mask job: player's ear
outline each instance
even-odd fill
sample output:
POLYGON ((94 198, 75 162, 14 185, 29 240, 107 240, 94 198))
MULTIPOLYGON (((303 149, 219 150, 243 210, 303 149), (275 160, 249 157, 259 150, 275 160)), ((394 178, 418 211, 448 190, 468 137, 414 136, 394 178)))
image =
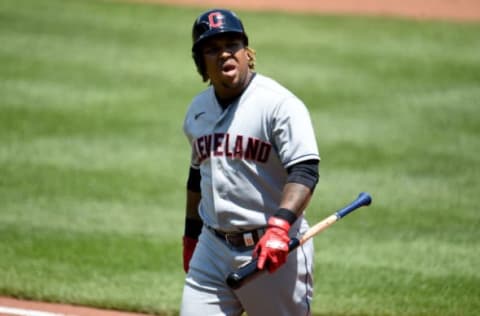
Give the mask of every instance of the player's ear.
POLYGON ((255 50, 247 46, 245 50, 246 55, 247 53, 247 58, 250 70, 251 69, 255 69, 256 59, 256 54, 255 50))

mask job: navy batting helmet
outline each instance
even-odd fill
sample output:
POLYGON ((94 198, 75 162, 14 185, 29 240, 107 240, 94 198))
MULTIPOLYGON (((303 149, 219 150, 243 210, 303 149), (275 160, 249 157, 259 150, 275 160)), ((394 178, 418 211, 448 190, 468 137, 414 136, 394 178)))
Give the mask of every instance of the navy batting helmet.
POLYGON ((193 42, 192 49, 192 56, 195 62, 198 71, 205 82, 207 80, 203 58, 199 51, 200 44, 205 40, 214 36, 228 33, 240 35, 243 39, 245 46, 248 46, 248 38, 242 23, 235 13, 229 10, 223 9, 212 9, 201 14, 194 22, 192 30, 192 38, 193 42))
POLYGON ((221 9, 213 9, 203 13, 195 20, 192 31, 193 46, 191 50, 195 52, 199 44, 205 39, 224 33, 236 33, 241 35, 244 39, 246 45, 248 45, 248 38, 242 23, 235 13, 229 10, 221 9))

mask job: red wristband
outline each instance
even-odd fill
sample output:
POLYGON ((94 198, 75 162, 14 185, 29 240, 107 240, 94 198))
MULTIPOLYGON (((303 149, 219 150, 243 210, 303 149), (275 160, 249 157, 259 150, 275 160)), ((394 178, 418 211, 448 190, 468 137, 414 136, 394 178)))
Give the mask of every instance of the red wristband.
POLYGON ((187 273, 189 269, 190 261, 192 257, 197 244, 198 240, 190 237, 188 236, 183 236, 183 263, 184 271, 187 273))

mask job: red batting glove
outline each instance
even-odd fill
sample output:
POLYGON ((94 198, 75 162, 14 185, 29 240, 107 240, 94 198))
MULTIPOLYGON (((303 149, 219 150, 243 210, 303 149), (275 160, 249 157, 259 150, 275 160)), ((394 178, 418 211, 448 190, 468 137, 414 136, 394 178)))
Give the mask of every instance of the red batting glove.
POLYGON ((277 217, 270 217, 268 223, 268 227, 264 235, 257 244, 253 253, 258 255, 258 259, 257 268, 261 270, 266 266, 269 272, 272 273, 278 269, 282 265, 286 262, 289 250, 288 244, 290 239, 288 235, 290 225, 288 221, 277 217))
POLYGON ((196 246, 198 239, 195 239, 187 236, 183 236, 183 265, 185 273, 188 273, 189 268, 189 264, 196 246))

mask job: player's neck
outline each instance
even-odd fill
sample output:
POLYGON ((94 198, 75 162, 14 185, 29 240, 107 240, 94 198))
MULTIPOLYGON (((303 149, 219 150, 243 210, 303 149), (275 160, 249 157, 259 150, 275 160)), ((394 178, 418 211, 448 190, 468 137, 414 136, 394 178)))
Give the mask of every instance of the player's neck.
POLYGON ((223 109, 227 108, 227 107, 240 97, 247 88, 255 76, 257 74, 253 72, 249 72, 247 80, 246 80, 244 85, 242 85, 240 89, 215 89, 215 94, 218 102, 223 109))

